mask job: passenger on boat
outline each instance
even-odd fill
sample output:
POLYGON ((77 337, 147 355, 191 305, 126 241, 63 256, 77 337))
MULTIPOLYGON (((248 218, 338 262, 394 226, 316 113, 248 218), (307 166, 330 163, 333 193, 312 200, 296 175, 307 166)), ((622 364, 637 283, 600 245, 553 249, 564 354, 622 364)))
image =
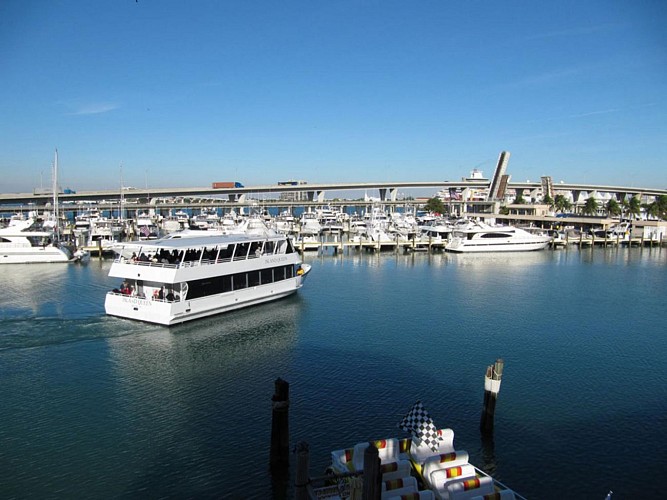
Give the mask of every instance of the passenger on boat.
POLYGON ((131 295, 133 290, 132 286, 126 281, 128 280, 124 280, 121 284, 120 289, 120 293, 124 294, 125 295, 131 295))

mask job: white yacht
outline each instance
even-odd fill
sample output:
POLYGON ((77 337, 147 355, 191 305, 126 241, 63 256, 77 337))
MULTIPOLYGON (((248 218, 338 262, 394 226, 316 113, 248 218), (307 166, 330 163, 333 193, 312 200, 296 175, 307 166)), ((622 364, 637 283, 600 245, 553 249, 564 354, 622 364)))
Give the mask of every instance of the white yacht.
POLYGON ((302 235, 319 235, 322 229, 322 227, 318 218, 317 213, 313 212, 304 212, 301 216, 299 220, 299 226, 300 224, 299 233, 302 235))
POLYGON ((464 227, 459 227, 452 231, 450 239, 445 248, 446 251, 462 253, 489 252, 528 251, 545 249, 551 243, 551 237, 547 235, 533 234, 522 229, 511 226, 492 226, 480 221, 472 221, 464 227))
POLYGON ((110 315, 165 325, 171 325, 281 298, 296 292, 302 286, 311 266, 302 262, 289 237, 277 234, 218 234, 210 232, 206 235, 172 233, 169 237, 150 241, 134 241, 121 244, 116 247, 117 256, 110 269, 109 276, 123 280, 123 284, 106 294, 105 311, 110 315))
POLYGON ((630 240, 631 226, 630 222, 621 222, 608 228, 596 229, 590 231, 591 235, 598 239, 609 239, 615 241, 626 241, 630 240))
POLYGON ((121 233, 120 229, 122 226, 115 221, 106 217, 99 217, 90 221, 90 232, 89 237, 84 247, 89 250, 95 250, 100 249, 104 252, 111 252, 114 245, 121 240, 121 233))
POLYGON ((159 232, 158 226, 153 215, 145 212, 137 213, 134 223, 136 227, 135 231, 137 236, 140 240, 149 240, 158 238, 159 232))
POLYGON ((0 264, 69 262, 73 258, 69 249, 54 242, 54 233, 36 227, 36 218, 30 217, 24 220, 13 219, 8 227, 0 229, 0 264))

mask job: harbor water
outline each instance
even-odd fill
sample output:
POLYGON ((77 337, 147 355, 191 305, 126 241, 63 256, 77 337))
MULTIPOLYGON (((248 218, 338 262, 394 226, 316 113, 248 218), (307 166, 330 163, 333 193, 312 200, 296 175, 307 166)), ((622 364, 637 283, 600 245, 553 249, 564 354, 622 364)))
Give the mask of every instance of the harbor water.
POLYGON ((360 253, 304 256, 313 269, 303 289, 288 299, 168 328, 104 316, 104 293, 119 284, 107 276, 111 262, 93 259, 86 265, 4 265, 0 301, 0 498, 292 498, 291 483, 270 474, 271 399, 278 376, 290 382, 290 443, 309 442, 311 475, 321 475, 330 461, 330 452, 365 440, 407 435, 396 426, 415 401, 421 400, 438 426, 454 428, 456 448, 468 450, 471 462, 530 499, 602 499, 612 490, 614 499, 663 497, 667 462, 667 314, 667 249, 602 248, 491 255, 360 253), (506 366, 496 410, 494 440, 482 441, 479 430, 485 368, 501 357, 506 366))

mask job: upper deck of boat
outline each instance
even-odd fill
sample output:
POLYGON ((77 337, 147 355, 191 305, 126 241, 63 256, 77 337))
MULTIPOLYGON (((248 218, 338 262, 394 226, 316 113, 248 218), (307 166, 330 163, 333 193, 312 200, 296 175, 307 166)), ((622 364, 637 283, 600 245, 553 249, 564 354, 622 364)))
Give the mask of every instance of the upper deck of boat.
POLYGON ((179 236, 176 232, 170 236, 154 240, 140 240, 125 242, 117 246, 128 248, 132 247, 136 248, 140 247, 145 250, 151 249, 158 250, 162 249, 167 250, 177 250, 221 247, 241 243, 249 243, 259 241, 284 241, 286 237, 277 233, 273 235, 247 234, 216 234, 197 236, 179 236))

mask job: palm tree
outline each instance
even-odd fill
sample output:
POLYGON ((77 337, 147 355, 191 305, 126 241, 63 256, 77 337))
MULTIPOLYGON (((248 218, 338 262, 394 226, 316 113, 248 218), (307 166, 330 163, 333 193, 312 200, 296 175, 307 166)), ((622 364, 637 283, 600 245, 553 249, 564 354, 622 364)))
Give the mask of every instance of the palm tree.
POLYGON ((657 198, 651 203, 646 208, 646 214, 657 219, 663 219, 663 220, 667 218, 667 195, 662 195, 657 198))
POLYGON ((571 209, 571 204, 565 196, 561 194, 556 194, 554 201, 554 205, 557 211, 562 213, 571 209))
POLYGON ((632 215, 639 217, 639 216, 641 212, 641 204, 640 199, 636 196, 634 196, 629 200, 628 205, 628 209, 629 215, 634 216, 632 215))
POLYGON ((598 204, 595 198, 593 197, 589 197, 586 201, 584 206, 583 209, 583 213, 586 215, 596 215, 597 213, 598 208, 598 204))
POLYGON ((651 204, 657 206, 656 211, 656 216, 661 219, 667 219, 667 195, 661 195, 651 204))
POLYGON ((606 208, 608 216, 610 216, 619 215, 621 212, 621 208, 619 204, 615 198, 611 198, 606 204, 606 208))

